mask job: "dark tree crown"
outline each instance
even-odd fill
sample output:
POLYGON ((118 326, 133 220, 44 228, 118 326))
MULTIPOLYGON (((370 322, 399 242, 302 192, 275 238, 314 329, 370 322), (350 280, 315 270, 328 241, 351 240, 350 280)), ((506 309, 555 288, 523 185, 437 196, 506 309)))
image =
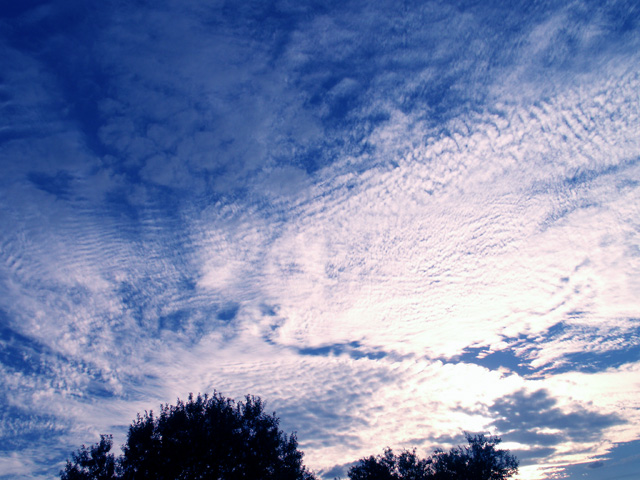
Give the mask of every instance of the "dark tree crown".
POLYGON ((469 445, 453 447, 448 453, 440 449, 435 450, 432 456, 421 460, 414 451, 404 451, 398 455, 394 454, 392 450, 387 447, 382 455, 366 457, 362 459, 354 466, 349 469, 348 476, 350 480, 505 480, 518 472, 518 460, 507 451, 495 448, 501 441, 500 437, 465 434, 469 445))
POLYGON ((99 444, 89 449, 83 446, 61 473, 61 480, 137 480, 141 479, 178 480, 214 479, 219 480, 261 479, 268 480, 312 480, 316 478, 303 465, 295 434, 288 436, 279 429, 279 420, 275 415, 265 413, 264 404, 259 397, 247 396, 244 402, 236 402, 215 392, 212 396, 190 395, 187 403, 179 400, 176 405, 162 405, 159 415, 154 415, 152 411, 139 415, 130 427, 122 456, 116 459, 109 452, 111 445, 110 437, 103 436, 99 444))
POLYGON ((116 462, 114 455, 110 453, 112 445, 112 435, 100 435, 100 442, 88 448, 83 445, 76 453, 72 454, 72 461, 67 460, 66 468, 61 472, 61 480, 83 480, 88 478, 98 480, 109 480, 115 478, 116 462))

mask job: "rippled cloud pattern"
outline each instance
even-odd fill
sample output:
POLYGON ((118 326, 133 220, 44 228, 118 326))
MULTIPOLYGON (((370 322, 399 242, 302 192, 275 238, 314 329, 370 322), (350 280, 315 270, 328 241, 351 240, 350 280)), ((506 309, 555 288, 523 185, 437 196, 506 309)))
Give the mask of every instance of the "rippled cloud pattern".
POLYGON ((135 414, 195 393, 216 390, 227 396, 259 395, 277 412, 286 431, 296 430, 308 466, 327 480, 346 473, 348 466, 362 456, 414 446, 423 454, 464 441, 463 431, 497 433, 521 461, 520 479, 632 477, 640 471, 640 100, 640 8, 630 1, 522 2, 199 1, 103 2, 31 0, 0 5, 0 479, 54 478, 71 451, 110 432, 120 444, 135 414))

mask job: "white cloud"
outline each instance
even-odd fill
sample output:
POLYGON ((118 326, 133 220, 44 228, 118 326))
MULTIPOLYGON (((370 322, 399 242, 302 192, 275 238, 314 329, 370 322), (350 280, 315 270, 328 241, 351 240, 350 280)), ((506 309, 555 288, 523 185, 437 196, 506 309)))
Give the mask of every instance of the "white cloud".
MULTIPOLYGON (((631 319, 638 310, 638 161, 639 139, 637 54, 597 60, 600 69, 545 69, 550 81, 525 80, 553 47, 540 40, 559 35, 566 12, 531 30, 524 28, 524 47, 496 60, 508 64, 492 73, 485 73, 500 41, 485 35, 483 15, 427 6, 415 18, 382 15, 367 8, 293 18, 285 35, 275 27, 269 41, 249 26, 216 21, 220 12, 191 4, 177 12, 161 4, 150 11, 113 11, 96 34, 96 68, 108 71, 105 85, 110 87, 97 105, 95 139, 110 153, 91 151, 87 134, 59 113, 54 99, 60 93, 49 84, 44 62, 3 47, 19 64, 7 81, 25 114, 11 128, 36 123, 44 133, 8 142, 0 161, 8 166, 1 198, 0 305, 6 313, 7 328, 22 336, 33 364, 47 365, 33 375, 4 364, 0 376, 8 394, 2 402, 30 411, 41 406, 64 427, 74 424, 65 443, 90 442, 97 434, 124 427, 139 412, 192 392, 217 390, 237 398, 249 392, 265 397, 281 416, 286 430, 296 429, 312 468, 327 468, 378 452, 383 446, 428 448, 440 438, 490 427, 493 420, 485 407, 522 390, 532 392, 545 387, 562 407, 607 413, 618 410, 628 422, 605 430, 599 443, 563 443, 560 454, 540 461, 584 461, 589 455, 603 454, 615 440, 634 440, 638 419, 636 364, 622 362, 594 373, 561 370, 572 366, 570 353, 600 354, 637 343, 637 321, 631 319), (507 366, 491 370, 458 359, 470 347, 515 352, 539 377, 524 378, 507 366), (60 170, 69 171, 69 195, 45 191, 60 170), (338 123, 345 132, 330 125, 344 103, 354 101, 338 123), (469 111, 484 95, 503 97, 469 111), (486 86, 481 83, 502 73, 512 73, 486 86), (358 59, 363 49, 375 52, 366 62, 358 59), (550 327, 562 323, 563 331, 551 335, 550 327), (45 122, 31 111, 46 112, 45 122), (23 88, 27 78, 41 79, 23 88), (26 180, 32 171, 44 176, 26 180), (506 61, 524 52, 515 64, 506 61)), ((578 35, 577 43, 592 46, 606 31, 594 24, 578 35)), ((0 461, 10 471, 33 469, 32 461, 4 455, 0 461)), ((522 478, 541 476, 542 467, 530 467, 522 478)))

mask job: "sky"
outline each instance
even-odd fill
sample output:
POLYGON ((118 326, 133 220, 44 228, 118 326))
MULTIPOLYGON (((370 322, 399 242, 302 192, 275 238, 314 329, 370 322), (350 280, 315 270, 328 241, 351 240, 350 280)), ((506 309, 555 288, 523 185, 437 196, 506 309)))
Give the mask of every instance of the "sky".
POLYGON ((348 467, 363 456, 415 447, 420 455, 464 442, 463 431, 501 435, 504 446, 520 459, 520 480, 638 478, 640 464, 640 8, 636 1, 277 1, 9 0, 0 2, 0 460, 0 479, 55 479, 72 451, 109 433, 120 446, 135 415, 194 393, 216 391, 235 399, 257 394, 280 418, 283 431, 296 431, 306 465, 324 479, 345 478, 348 467))

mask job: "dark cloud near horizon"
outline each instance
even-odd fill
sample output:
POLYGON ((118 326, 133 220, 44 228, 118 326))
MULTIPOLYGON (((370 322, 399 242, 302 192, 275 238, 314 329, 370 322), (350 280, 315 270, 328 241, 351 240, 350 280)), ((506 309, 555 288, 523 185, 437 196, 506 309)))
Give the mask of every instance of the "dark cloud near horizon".
POLYGON ((491 425, 501 432, 505 440, 512 441, 531 446, 531 451, 519 451, 523 459, 537 458, 552 454, 556 446, 568 441, 577 441, 587 442, 596 440, 601 437, 603 430, 627 422, 624 418, 617 414, 604 414, 576 405, 572 406, 569 411, 560 408, 557 401, 548 390, 543 389, 533 392, 522 390, 501 398, 488 408, 494 420, 491 425))
MULTIPOLYGON (((490 345, 465 348, 462 354, 442 361, 455 363, 462 362, 475 364, 494 370, 501 368, 527 378, 544 378, 545 376, 569 372, 578 372, 593 373, 610 368, 617 368, 626 364, 631 364, 640 360, 640 326, 624 331, 613 329, 604 332, 601 328, 573 325, 568 322, 560 322, 548 328, 545 332, 534 335, 522 335, 512 338, 504 337, 503 342, 509 346, 494 350, 490 345), (587 340, 581 344, 579 351, 571 351, 570 347, 563 351, 562 355, 551 358, 548 362, 541 363, 534 366, 533 361, 544 355, 545 346, 553 342, 568 344, 578 338, 587 340)), ((583 317, 587 312, 572 311, 567 314, 568 319, 583 317)), ((630 325, 637 323, 637 319, 628 319, 630 325)))

